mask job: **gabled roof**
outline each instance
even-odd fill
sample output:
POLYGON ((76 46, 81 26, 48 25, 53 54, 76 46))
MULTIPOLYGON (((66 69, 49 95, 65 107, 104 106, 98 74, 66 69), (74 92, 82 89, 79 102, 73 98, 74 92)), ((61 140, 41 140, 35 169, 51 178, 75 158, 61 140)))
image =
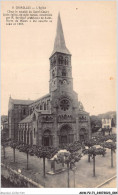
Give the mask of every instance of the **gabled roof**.
POLYGON ((52 53, 51 56, 56 52, 58 52, 67 54, 71 55, 71 54, 67 48, 65 42, 63 31, 62 25, 61 21, 60 14, 58 14, 58 18, 57 25, 56 35, 54 44, 54 48, 52 53))

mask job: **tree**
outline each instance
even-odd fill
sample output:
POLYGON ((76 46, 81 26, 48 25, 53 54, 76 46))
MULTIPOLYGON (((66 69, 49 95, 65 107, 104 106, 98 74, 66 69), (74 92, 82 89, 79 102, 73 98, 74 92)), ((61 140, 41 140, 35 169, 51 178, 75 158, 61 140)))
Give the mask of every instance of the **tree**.
POLYGON ((118 141, 117 140, 116 134, 110 134, 112 135, 108 135, 104 137, 105 142, 106 141, 109 140, 112 140, 114 142, 118 141))
POLYGON ((106 142, 100 145, 103 146, 105 148, 107 148, 111 150, 111 168, 113 168, 113 153, 115 152, 116 148, 116 143, 114 142, 106 142))
POLYGON ((83 145, 79 142, 81 141, 75 141, 75 142, 67 144, 64 144, 59 147, 61 149, 59 150, 64 149, 65 149, 71 153, 82 149, 83 147, 83 145))
POLYGON ((58 153, 52 158, 58 163, 63 163, 67 164, 67 171, 68 175, 67 179, 68 187, 70 187, 69 176, 69 172, 70 168, 72 169, 75 165, 75 163, 79 161, 81 159, 82 155, 77 151, 70 153, 69 151, 65 150, 62 150, 58 151, 58 153))
POLYGON ((93 115, 90 117, 91 125, 92 129, 92 133, 93 132, 97 131, 102 125, 101 119, 97 116, 93 115), (96 128, 97 125, 98 128, 96 128))
POLYGON ((58 149, 59 148, 55 148, 50 146, 51 147, 47 146, 49 147, 43 146, 38 146, 40 147, 36 147, 35 154, 38 158, 42 158, 43 160, 43 175, 45 179, 45 161, 46 157, 48 159, 50 159, 57 153, 58 149))
MULTIPOLYGON (((89 139, 91 140, 86 140, 84 144, 86 145, 84 146, 88 146, 86 147, 90 148, 98 143, 96 139, 89 139)), ((90 162, 90 154, 88 154, 88 162, 90 162)))
POLYGON ((17 150, 18 148, 20 152, 22 152, 26 153, 27 157, 27 171, 29 167, 29 154, 34 155, 35 152, 34 151, 35 147, 33 147, 29 145, 23 144, 19 144, 21 145, 17 146, 17 150))
POLYGON ((96 155, 104 155, 106 151, 105 149, 101 148, 92 147, 90 148, 85 150, 84 153, 84 154, 88 154, 92 157, 93 161, 93 175, 95 178, 95 159, 96 155))
POLYGON ((18 142, 13 141, 11 141, 10 145, 12 149, 13 147, 13 154, 14 164, 15 162, 15 150, 18 145, 18 142))
MULTIPOLYGON (((114 142, 116 142, 116 137, 117 139, 116 134, 110 134, 112 135, 108 135, 102 136, 103 135, 98 135, 94 138, 98 144, 102 146, 104 149, 105 147, 105 145, 106 141, 110 140, 114 142)), ((104 156, 104 155, 103 154, 103 156, 104 156)))

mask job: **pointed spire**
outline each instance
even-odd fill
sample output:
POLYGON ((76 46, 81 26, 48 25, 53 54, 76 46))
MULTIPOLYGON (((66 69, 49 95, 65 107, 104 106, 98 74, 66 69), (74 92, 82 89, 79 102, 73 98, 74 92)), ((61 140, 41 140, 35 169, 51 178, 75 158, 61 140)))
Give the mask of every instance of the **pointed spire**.
POLYGON ((70 54, 70 53, 66 46, 64 37, 62 25, 60 16, 60 12, 58 15, 57 27, 55 40, 54 44, 54 48, 52 53, 51 56, 56 52, 67 53, 65 54, 70 54))

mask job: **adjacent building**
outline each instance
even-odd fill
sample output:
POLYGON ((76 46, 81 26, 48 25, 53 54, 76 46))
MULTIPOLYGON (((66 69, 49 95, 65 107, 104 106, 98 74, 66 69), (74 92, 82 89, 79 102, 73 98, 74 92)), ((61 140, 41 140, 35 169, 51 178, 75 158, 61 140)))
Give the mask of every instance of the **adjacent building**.
POLYGON ((112 127, 112 118, 103 118, 102 121, 102 128, 104 128, 108 129, 112 127))

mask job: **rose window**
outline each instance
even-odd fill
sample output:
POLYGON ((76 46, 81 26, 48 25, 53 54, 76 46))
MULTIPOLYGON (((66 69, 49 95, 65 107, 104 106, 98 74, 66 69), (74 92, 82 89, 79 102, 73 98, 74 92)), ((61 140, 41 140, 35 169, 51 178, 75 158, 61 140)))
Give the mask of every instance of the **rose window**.
POLYGON ((70 105, 68 100, 64 99, 60 102, 60 105, 61 109, 65 111, 68 110, 70 105))

